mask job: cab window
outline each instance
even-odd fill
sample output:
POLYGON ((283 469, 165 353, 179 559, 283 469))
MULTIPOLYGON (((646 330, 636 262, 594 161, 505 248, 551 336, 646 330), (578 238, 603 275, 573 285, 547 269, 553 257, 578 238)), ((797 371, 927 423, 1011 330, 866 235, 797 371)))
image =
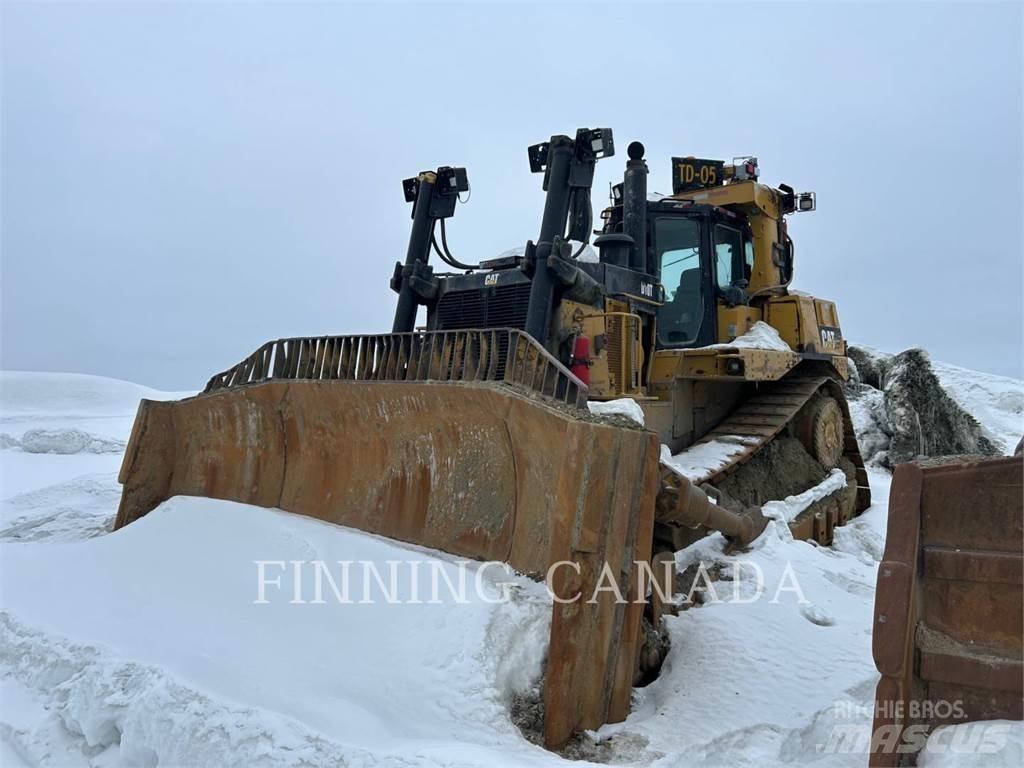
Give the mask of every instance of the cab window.
POLYGON ((694 342, 700 329, 704 306, 701 288, 700 249, 700 225, 698 221, 682 217, 662 217, 655 221, 655 247, 661 270, 661 281, 665 291, 665 303, 658 311, 657 319, 658 335, 661 342, 667 345, 678 345, 694 342))
POLYGON ((742 232, 735 228, 719 224, 714 227, 716 282, 719 288, 724 288, 741 282, 745 280, 749 282, 749 274, 746 268, 746 254, 742 232))

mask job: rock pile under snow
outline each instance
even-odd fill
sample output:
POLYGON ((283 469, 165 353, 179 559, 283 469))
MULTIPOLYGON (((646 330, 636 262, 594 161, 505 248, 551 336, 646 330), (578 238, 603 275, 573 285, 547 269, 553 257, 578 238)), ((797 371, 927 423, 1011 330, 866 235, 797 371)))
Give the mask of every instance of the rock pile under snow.
MULTIPOLYGON (((986 432, 973 413, 967 411, 958 400, 955 388, 947 391, 927 353, 920 349, 909 349, 893 356, 864 347, 850 347, 851 376, 847 392, 862 454, 867 463, 887 468, 916 458, 964 454, 995 455, 1012 451, 1015 442, 1005 446, 1005 436, 996 437, 986 432)), ((1019 382, 1006 379, 1016 387, 1019 396, 1024 402, 1024 389, 1019 382)))

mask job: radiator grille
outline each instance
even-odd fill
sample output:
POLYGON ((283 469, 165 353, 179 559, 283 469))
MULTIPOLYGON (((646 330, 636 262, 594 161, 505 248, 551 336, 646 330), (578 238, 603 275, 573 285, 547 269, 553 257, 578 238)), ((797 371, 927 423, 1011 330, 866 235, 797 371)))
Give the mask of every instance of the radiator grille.
POLYGON ((611 390, 618 396, 629 396, 637 393, 640 385, 640 320, 638 316, 629 312, 629 306, 623 302, 608 300, 606 305, 608 310, 605 316, 606 324, 607 360, 611 390))
POLYGON ((437 305, 437 330, 505 328, 525 329, 530 290, 529 281, 507 285, 461 291, 451 291, 442 295, 437 305))
POLYGON ((611 390, 620 396, 627 391, 627 383, 628 369, 625 364, 624 357, 622 325, 622 318, 618 316, 610 316, 606 319, 607 357, 611 390))

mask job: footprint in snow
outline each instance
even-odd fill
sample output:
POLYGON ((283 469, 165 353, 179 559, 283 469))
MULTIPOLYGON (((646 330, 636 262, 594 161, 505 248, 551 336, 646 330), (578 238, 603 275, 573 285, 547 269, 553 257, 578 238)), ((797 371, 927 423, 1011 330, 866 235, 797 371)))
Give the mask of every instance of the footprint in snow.
POLYGON ((866 597, 874 594, 874 585, 862 582, 845 574, 841 573, 827 571, 823 573, 825 579, 841 588, 850 594, 862 597, 866 597))
POLYGON ((800 610, 802 616, 812 623, 821 626, 830 626, 834 625, 835 621, 834 617, 822 608, 812 604, 802 606, 800 610))

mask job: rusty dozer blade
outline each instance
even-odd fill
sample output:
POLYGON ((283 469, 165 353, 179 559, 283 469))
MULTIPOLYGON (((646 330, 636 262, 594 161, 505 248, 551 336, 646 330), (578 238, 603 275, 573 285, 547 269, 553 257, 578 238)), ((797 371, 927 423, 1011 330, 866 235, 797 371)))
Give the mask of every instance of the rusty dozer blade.
POLYGON ((569 561, 579 568, 559 568, 552 587, 561 598, 583 595, 574 603, 554 603, 544 694, 546 746, 560 748, 574 733, 626 718, 644 608, 636 563, 649 561, 658 477, 658 442, 653 432, 592 418, 584 407, 587 389, 527 335, 514 331, 461 332, 287 340, 266 345, 236 367, 213 378, 204 394, 176 402, 142 401, 119 477, 124 487, 115 527, 127 526, 173 495, 203 496, 277 508, 469 558, 504 561, 522 573, 543 577, 553 563, 569 561), (629 603, 618 603, 606 590, 589 603, 606 562, 618 576, 629 603))
POLYGON ((873 635, 873 656, 881 677, 876 689, 871 766, 913 765, 914 753, 924 742, 911 733, 957 722, 1024 718, 1024 460, 1019 456, 1010 458, 935 460, 897 466, 891 487, 886 548, 878 574, 873 635))

